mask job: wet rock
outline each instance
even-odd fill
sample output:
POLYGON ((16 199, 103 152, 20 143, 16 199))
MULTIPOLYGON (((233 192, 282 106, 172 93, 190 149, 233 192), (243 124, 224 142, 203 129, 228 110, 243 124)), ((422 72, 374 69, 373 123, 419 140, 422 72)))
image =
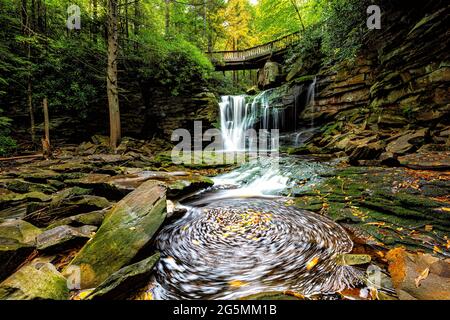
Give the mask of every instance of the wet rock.
POLYGON ((397 166, 400 164, 398 160, 396 155, 395 155, 391 152, 385 152, 380 155, 379 160, 380 160, 382 165, 393 166, 397 166))
POLYGON ((84 225, 100 226, 105 218, 106 214, 110 209, 106 208, 104 209, 95 211, 68 217, 57 221, 51 224, 47 229, 51 229, 58 226, 67 225, 75 226, 76 227, 84 225))
POLYGON ((42 231, 38 228, 27 222, 20 220, 11 220, 0 223, 0 237, 2 245, 6 247, 10 244, 14 247, 14 243, 31 245, 35 245, 36 238, 42 231))
POLYGON ((421 146, 424 142, 429 130, 426 128, 415 131, 410 131, 401 136, 397 139, 387 145, 386 150, 388 152, 399 155, 403 155, 411 151, 414 151, 414 148, 421 146))
POLYGON ((62 250, 81 242, 86 241, 91 238, 93 234, 98 228, 94 226, 85 226, 77 228, 65 225, 63 226, 59 226, 52 229, 47 230, 43 232, 37 236, 36 241, 37 249, 43 251, 47 251, 62 250))
POLYGON ((298 198, 297 203, 300 208, 328 215, 336 221, 350 223, 369 236, 371 243, 381 243, 389 249, 401 244, 412 250, 422 249, 426 252, 433 252, 433 247, 437 245, 441 248, 445 248, 446 242, 445 237, 450 230, 450 223, 445 214, 445 210, 450 210, 446 202, 440 201, 438 197, 444 197, 450 190, 448 184, 449 176, 438 172, 415 172, 404 168, 360 167, 350 167, 337 170, 333 175, 315 187, 319 190, 313 191, 304 190, 297 193, 298 198), (434 226, 433 233, 424 231, 424 225, 434 226))
POLYGON ((52 200, 50 204, 46 204, 43 206, 38 206, 30 209, 33 203, 28 204, 30 213, 27 215, 26 220, 40 227, 46 227, 58 220, 75 215, 86 213, 110 207, 113 204, 103 197, 88 195, 89 190, 80 188, 70 188, 57 193, 52 200))
POLYGON ((85 164, 81 162, 70 161, 70 162, 50 166, 50 169, 57 172, 66 173, 64 174, 70 173, 74 173, 78 174, 83 173, 87 173, 92 172, 93 168, 89 164, 85 164))
POLYGON ((23 193, 38 192, 46 194, 51 194, 57 191, 56 189, 52 187, 45 184, 41 184, 29 182, 22 180, 18 179, 14 179, 5 183, 5 187, 9 190, 19 193, 23 193))
POLYGON ((115 272, 127 264, 135 257, 137 253, 147 245, 166 217, 166 207, 165 188, 153 181, 149 181, 143 184, 137 189, 128 195, 111 209, 97 233, 82 249, 75 257, 69 266, 79 266, 81 270, 81 288, 91 288, 97 286, 115 272))
POLYGON ((177 201, 175 201, 167 200, 167 217, 170 218, 174 218, 179 217, 186 213, 187 211, 187 209, 183 207, 181 207, 180 203, 177 201))
POLYGON ((51 196, 38 192, 32 192, 24 194, 19 194, 9 191, 8 193, 4 193, 0 197, 0 219, 23 219, 28 212, 28 208, 27 203, 34 202, 47 203, 51 200, 51 196))
POLYGON ((150 257, 137 263, 125 267, 114 273, 95 289, 86 299, 99 300, 111 300, 126 299, 128 295, 130 295, 131 291, 138 289, 147 283, 154 266, 161 256, 158 252, 150 257))
POLYGON ((68 299, 69 292, 66 279, 60 274, 52 264, 48 263, 43 263, 37 262, 23 267, 0 284, 0 300, 64 300, 68 299))
POLYGON ((119 200, 125 196, 129 191, 121 189, 114 184, 112 179, 110 175, 106 174, 100 174, 90 174, 78 179, 70 179, 64 181, 70 186, 77 186, 83 188, 92 190, 95 195, 99 196, 104 197, 111 200, 119 200))
POLYGON ((363 160, 369 160, 376 159, 380 156, 384 149, 384 144, 380 141, 376 141, 371 143, 366 144, 364 143, 358 144, 356 148, 352 151, 349 157, 350 161, 363 160))
POLYGON ((421 152, 403 156, 398 158, 400 164, 404 166, 412 169, 425 170, 446 170, 450 169, 450 151, 443 151, 439 152, 435 151, 436 152, 421 152))
POLYGON ((34 251, 34 247, 36 242, 36 238, 42 231, 34 226, 22 220, 13 220, 0 223, 0 281, 4 279, 21 264, 25 261, 30 254, 34 251))
POLYGON ((418 253, 413 254, 408 252, 402 248, 398 248, 389 251, 386 257, 389 263, 389 271, 399 299, 404 300, 450 300, 450 259, 443 260, 428 254, 418 253))

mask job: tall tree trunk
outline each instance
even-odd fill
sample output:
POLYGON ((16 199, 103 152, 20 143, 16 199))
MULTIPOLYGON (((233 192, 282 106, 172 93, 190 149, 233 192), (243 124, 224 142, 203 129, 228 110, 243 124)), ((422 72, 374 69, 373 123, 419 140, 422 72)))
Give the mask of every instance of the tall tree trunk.
MULTIPOLYGON (((32 91, 31 58, 31 45, 29 39, 26 44, 26 48, 27 56, 30 65, 28 69, 27 82, 27 103, 30 119, 30 125, 31 139, 34 146, 36 140, 35 137, 35 124, 34 111, 32 97, 32 91)), ((29 37, 31 36, 31 26, 30 28, 31 23, 27 8, 27 0, 22 0, 21 3, 22 29, 24 36, 29 37)), ((34 6, 34 0, 33 2, 33 8, 34 6)))
POLYGON ((118 83, 117 70, 118 42, 118 11, 117 0, 108 0, 108 59, 107 70, 107 90, 110 121, 110 145, 113 150, 115 150, 120 142, 121 138, 120 109, 119 111, 118 83))
POLYGON ((44 98, 43 101, 44 121, 44 137, 42 140, 42 145, 44 158, 48 159, 51 158, 52 154, 50 140, 50 133, 49 135, 50 128, 49 117, 48 106, 48 102, 47 98, 44 98))
POLYGON ((165 34, 167 38, 170 34, 170 6, 171 0, 165 0, 165 34))

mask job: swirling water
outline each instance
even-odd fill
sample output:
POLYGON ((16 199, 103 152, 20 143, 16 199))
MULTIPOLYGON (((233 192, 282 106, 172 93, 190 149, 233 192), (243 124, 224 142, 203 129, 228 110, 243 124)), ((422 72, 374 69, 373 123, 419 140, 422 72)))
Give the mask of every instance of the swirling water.
POLYGON ((289 198, 278 196, 290 191, 302 177, 305 182, 301 188, 309 188, 319 181, 318 174, 330 170, 326 166, 292 158, 285 158, 275 165, 273 159, 266 162, 250 163, 234 171, 216 178, 216 188, 202 194, 186 203, 187 213, 180 219, 163 228, 156 240, 157 249, 161 252, 161 258, 156 267, 152 292, 155 299, 233 299, 260 292, 292 290, 307 295, 333 293, 350 286, 358 281, 355 271, 351 267, 339 265, 336 258, 341 254, 350 252, 354 245, 342 227, 325 217, 293 206, 289 198))

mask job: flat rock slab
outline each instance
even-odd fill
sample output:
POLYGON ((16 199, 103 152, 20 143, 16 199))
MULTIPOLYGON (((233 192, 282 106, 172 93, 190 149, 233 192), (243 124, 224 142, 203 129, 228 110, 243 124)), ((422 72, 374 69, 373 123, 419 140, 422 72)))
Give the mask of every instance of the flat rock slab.
POLYGON ((67 287, 67 281, 56 269, 51 263, 32 263, 31 264, 23 267, 0 284, 0 300, 43 300, 67 300, 69 291, 67 287))
POLYGON ((121 299, 125 298, 131 291, 143 286, 147 282, 155 264, 160 259, 160 254, 156 253, 150 257, 137 263, 125 267, 114 273, 92 292, 86 299, 99 300, 104 300, 121 299))
POLYGON ((37 236, 36 243, 38 250, 52 250, 61 249, 71 245, 80 241, 87 241, 98 228, 94 226, 86 226, 75 228, 70 226, 64 225, 63 226, 59 226, 49 230, 45 231, 37 236))
POLYGON ((147 181, 115 205, 108 214, 100 228, 95 235, 82 249, 75 257, 66 270, 80 267, 80 281, 81 289, 94 288, 104 281, 115 272, 119 270, 133 259, 139 251, 149 243, 163 222, 166 216, 166 188, 154 181, 147 181))
POLYGON ((450 151, 437 151, 433 152, 431 151, 424 153, 416 153, 403 156, 398 158, 399 163, 404 166, 412 169, 425 170, 446 170, 450 169, 450 151))

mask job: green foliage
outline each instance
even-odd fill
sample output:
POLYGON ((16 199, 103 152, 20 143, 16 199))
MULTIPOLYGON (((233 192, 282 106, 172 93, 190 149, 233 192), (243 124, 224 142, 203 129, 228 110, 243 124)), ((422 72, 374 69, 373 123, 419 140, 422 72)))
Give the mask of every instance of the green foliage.
POLYGON ((173 95, 177 95, 181 92, 188 92, 192 90, 192 86, 198 85, 206 82, 210 77, 213 70, 213 67, 211 63, 199 49, 185 40, 181 39, 171 39, 167 44, 167 54, 163 56, 163 60, 159 67, 159 71, 161 75, 159 79, 160 83, 169 87, 173 95))
MULTIPOLYGON (((15 149, 17 148, 16 141, 9 136, 10 132, 11 121, 12 121, 9 117, 0 116, 0 156, 6 156, 14 152, 15 149)), ((4 111, 0 109, 0 114, 4 111)))
POLYGON ((364 27, 366 20, 366 10, 369 4, 367 0, 334 0, 330 1, 326 1, 326 6, 322 18, 323 29, 322 42, 322 51, 326 58, 326 62, 330 63, 335 61, 352 60, 356 58, 356 54, 362 45, 362 39, 364 32, 364 27))
POLYGON ((365 24, 367 17, 366 10, 370 0, 310 0, 304 5, 300 7, 303 18, 305 29, 301 31, 301 40, 297 46, 292 50, 288 56, 288 64, 292 65, 300 59, 302 66, 310 72, 316 72, 315 67, 319 65, 332 65, 340 61, 346 60, 350 62, 354 60, 362 46, 365 29, 365 24))

